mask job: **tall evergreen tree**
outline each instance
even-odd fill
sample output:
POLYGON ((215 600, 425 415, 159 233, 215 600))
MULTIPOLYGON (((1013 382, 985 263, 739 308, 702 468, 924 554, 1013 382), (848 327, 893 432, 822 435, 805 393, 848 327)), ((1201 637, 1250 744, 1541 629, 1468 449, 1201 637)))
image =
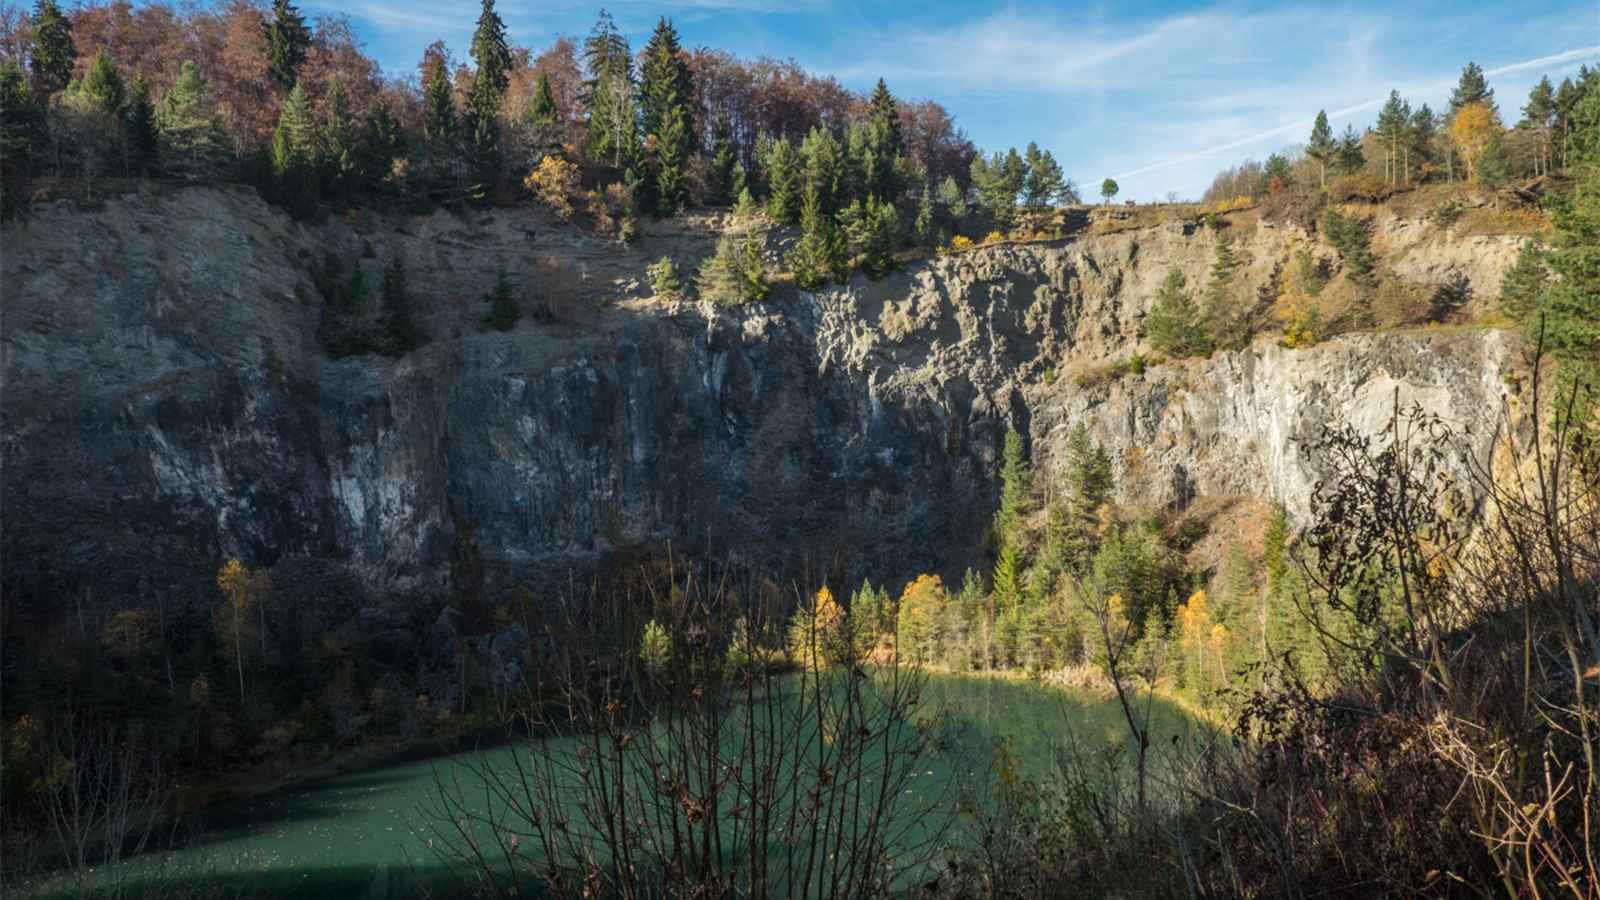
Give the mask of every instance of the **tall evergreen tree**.
POLYGON ((448 73, 448 63, 443 57, 435 57, 428 65, 424 76, 422 121, 425 153, 430 176, 436 178, 448 170, 453 159, 458 132, 456 109, 448 73))
POLYGON ((1391 184, 1399 184, 1401 180, 1401 163, 1407 130, 1410 126, 1411 114, 1409 104, 1402 99, 1397 91, 1392 90, 1387 101, 1379 112, 1376 131, 1386 146, 1384 163, 1385 173, 1391 184))
POLYGON ((646 173, 646 198, 663 217, 679 210, 686 199, 685 169, 695 143, 689 104, 693 97, 691 74, 673 25, 662 17, 644 50, 642 65, 641 110, 645 142, 651 155, 646 173))
POLYGON ((879 78, 869 102, 868 120, 875 125, 881 126, 886 138, 886 146, 894 156, 902 155, 905 151, 901 119, 896 101, 888 89, 884 80, 879 78))
POLYGON ((403 258, 397 254, 392 256, 383 273, 381 294, 386 316, 391 349, 398 354, 408 353, 419 345, 421 334, 414 318, 407 283, 407 274, 403 258))
POLYGON ((273 135, 271 156, 277 199, 295 215, 306 215, 315 206, 319 193, 316 175, 317 162, 316 131, 309 99, 300 85, 296 84, 291 90, 281 110, 278 124, 273 135))
POLYGON ((179 76, 163 98, 157 117, 158 128, 162 138, 165 160, 170 171, 183 177, 198 178, 209 174, 221 150, 221 135, 211 108, 208 85, 193 61, 187 59, 180 67, 179 76))
POLYGON ((1030 510, 1032 485, 1031 480, 1031 470, 1027 462, 1022 436, 1013 428, 1008 428, 1002 447, 1001 491, 1000 504, 995 523, 996 537, 1002 546, 1015 543, 1018 529, 1030 510))
POLYGON ((1361 138, 1352 125, 1348 125, 1338 141, 1337 160, 1337 167, 1342 174, 1353 174, 1359 171, 1365 164, 1365 159, 1362 147, 1361 138))
POLYGON ((731 126, 726 118, 720 118, 715 127, 711 163, 712 199, 719 203, 728 203, 738 198, 733 183, 735 168, 738 164, 738 152, 733 140, 731 126))
POLYGON ((515 297, 513 288, 505 270, 502 266, 497 272, 495 286, 485 298, 491 308, 484 318, 485 324, 499 331, 506 332, 514 328, 522 313, 515 297))
POLYGON ((1185 276, 1175 269, 1168 273, 1143 324, 1144 335, 1155 350, 1173 356, 1179 357, 1209 352, 1209 339, 1200 326, 1200 312, 1187 286, 1185 276))
POLYGON ((1042 209, 1056 203, 1065 185, 1065 179, 1061 168, 1048 150, 1040 150, 1036 143, 1030 142, 1023 156, 1027 171, 1023 189, 1024 204, 1033 209, 1042 209))
POLYGON ((159 137, 157 129, 155 107, 151 100, 148 86, 142 74, 135 74, 124 111, 124 121, 127 138, 129 165, 132 172, 141 175, 147 174, 157 162, 159 154, 159 137))
POLYGON ((469 51, 477 67, 468 96, 472 132, 473 167, 476 184, 472 193, 481 200, 488 196, 498 178, 500 154, 499 110, 509 83, 511 57, 503 22, 495 10, 494 0, 482 0, 481 12, 469 51))
POLYGON ((71 79, 78 53, 72 34, 72 24, 54 0, 38 0, 32 17, 33 43, 30 53, 30 61, 36 90, 46 99, 53 93, 65 89, 71 79))
POLYGON ((403 156, 405 149, 405 139, 399 122, 392 113, 387 102, 380 98, 367 113, 359 148, 359 166, 360 178, 366 190, 376 191, 391 174, 395 161, 403 156))
POLYGON ((589 110, 587 148, 586 153, 590 160, 624 172, 636 163, 638 144, 638 119, 634 96, 633 63, 628 42, 617 29, 610 15, 603 11, 586 42, 582 53, 589 78, 585 83, 585 104, 589 110))
POLYGON ((527 146, 531 156, 527 163, 535 164, 546 155, 559 149, 562 140, 559 116, 548 76, 542 70, 537 77, 523 117, 523 125, 527 138, 527 146))
POLYGON ((287 0, 274 0, 271 20, 265 24, 269 72, 275 83, 283 90, 291 90, 297 82, 300 67, 305 61, 311 42, 311 34, 301 14, 295 6, 287 0))
POLYGON ((1557 114, 1556 92, 1549 78, 1544 76, 1530 92, 1528 102, 1523 108, 1523 118, 1517 126, 1534 134, 1538 142, 1538 150, 1535 160, 1535 174, 1549 173, 1552 159, 1551 140, 1557 114))
POLYGON ((45 114, 28 85, 22 69, 14 60, 0 61, 0 173, 11 175, 25 172, 42 145, 44 136, 45 114))
POLYGON ((1326 175, 1329 164, 1334 161, 1337 149, 1325 110, 1319 110, 1306 147, 1306 155, 1319 163, 1321 187, 1326 187, 1326 175))
POLYGON ((1206 292, 1206 304, 1203 313, 1205 327, 1211 346, 1224 349, 1239 349, 1249 340, 1249 330, 1243 306, 1234 295, 1233 278, 1242 262, 1232 248, 1231 240, 1225 235, 1219 235, 1206 292))
POLYGON ((947 176, 939 183, 937 191, 937 199, 944 212, 951 220, 953 224, 966 216, 968 212, 966 194, 952 176, 947 176))
POLYGON ((764 162, 768 187, 767 212, 772 219, 782 224, 795 224, 798 220, 802 198, 801 193, 801 173, 798 155, 789 139, 781 138, 772 142, 764 162))
POLYGON ((1452 118, 1463 107, 1472 104, 1482 104, 1496 110, 1493 89, 1488 86, 1483 70, 1474 62, 1469 62, 1462 71, 1457 85, 1453 91, 1450 99, 1449 114, 1452 118))
POLYGON ((115 63, 103 47, 96 54, 79 88, 83 96, 89 99, 101 110, 113 116, 121 116, 127 99, 126 87, 115 63))
POLYGON ((869 154, 865 160, 866 192, 891 203, 898 200, 900 191, 899 176, 900 159, 904 152, 904 141, 898 108, 884 81, 880 78, 869 103, 867 129, 869 154))
POLYGON ((803 168, 803 179, 807 189, 815 188, 822 213, 826 216, 834 215, 845 198, 847 177, 843 149, 830 130, 818 126, 812 129, 803 142, 799 151, 803 168))
POLYGON ((1437 127, 1435 115, 1429 106, 1425 103, 1414 111, 1409 122, 1406 137, 1406 151, 1408 163, 1414 161, 1419 171, 1426 171, 1426 167, 1432 162, 1437 127))
POLYGON ((1526 323, 1537 308, 1539 298, 1549 281, 1549 273, 1545 263, 1543 250, 1537 242, 1531 239, 1522 244, 1516 262, 1506 274, 1502 282, 1499 298, 1500 311, 1514 321, 1526 323))

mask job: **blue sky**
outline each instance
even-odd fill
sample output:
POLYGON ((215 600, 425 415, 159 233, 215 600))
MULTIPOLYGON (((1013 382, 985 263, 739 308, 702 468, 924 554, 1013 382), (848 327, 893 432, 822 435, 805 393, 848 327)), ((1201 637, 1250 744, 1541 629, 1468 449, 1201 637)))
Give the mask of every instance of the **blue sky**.
MULTIPOLYGON (((1110 175, 1120 181, 1124 199, 1162 198, 1170 191, 1197 197, 1219 168, 1302 141, 1318 108, 1327 109, 1337 132, 1347 121, 1365 127, 1390 88, 1440 109, 1462 65, 1472 59, 1487 69, 1507 124, 1516 120, 1529 88, 1544 73, 1555 79, 1600 62, 1600 0, 1508 0, 1500 2, 1422 0, 1317 4, 1191 3, 1132 0, 1046 5, 990 4, 951 1, 842 3, 831 0, 692 0, 674 3, 612 2, 605 4, 638 49, 661 14, 674 20, 686 46, 712 46, 746 56, 793 57, 812 72, 833 74, 849 87, 864 90, 882 75, 898 96, 939 99, 981 148, 1002 148, 1035 140, 1053 151, 1071 177, 1085 188, 1110 175)), ((339 10, 349 15, 371 51, 391 73, 411 72, 426 43, 442 36, 459 59, 465 56, 479 0, 356 0, 346 3, 301 2, 307 14, 339 10)), ((586 35, 601 5, 596 2, 501 0, 497 5, 515 43, 539 49, 559 35, 586 35)))

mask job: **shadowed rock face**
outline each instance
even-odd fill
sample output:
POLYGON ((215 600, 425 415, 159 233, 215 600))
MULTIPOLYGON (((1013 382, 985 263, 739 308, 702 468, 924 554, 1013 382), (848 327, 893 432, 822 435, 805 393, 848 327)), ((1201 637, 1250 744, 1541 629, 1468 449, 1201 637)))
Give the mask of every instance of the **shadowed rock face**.
MULTIPOLYGON (((684 272, 712 249, 713 232, 694 223, 653 225, 636 248, 611 247, 523 212, 299 226, 246 193, 191 189, 158 199, 124 197, 95 212, 43 209, 4 234, 3 586, 42 600, 90 587, 99 595, 199 590, 228 556, 264 565, 306 556, 353 573, 371 589, 426 587, 441 580, 456 525, 470 525, 483 554, 519 579, 553 580, 605 558, 612 541, 674 540, 791 576, 837 564, 881 581, 929 569, 951 572, 970 561, 995 500, 998 447, 1008 423, 1030 432, 1036 451, 1049 459, 1072 424, 1084 420, 1121 462, 1120 491, 1129 502, 1169 503, 1212 492, 1279 497, 1300 514, 1316 477, 1294 442, 1329 418, 1382 425, 1396 390, 1449 417, 1470 418, 1497 404, 1512 354, 1503 334, 1361 336, 1290 352, 1269 344, 1086 387, 1052 373, 1112 360, 1138 348, 1138 324, 1169 267, 1203 280, 1210 245, 1180 229, 1150 229, 1059 244, 994 248, 811 294, 779 289, 771 302, 733 311, 651 300, 640 276, 648 260, 670 253, 684 272), (327 359, 316 340, 322 305, 307 272, 326 251, 367 267, 370 284, 387 255, 408 260, 414 298, 433 340, 407 357, 327 359), (475 322, 498 265, 535 300, 548 289, 550 259, 581 275, 578 293, 611 301, 567 325, 524 322, 511 333, 486 332, 475 322)), ((1269 278, 1284 236, 1262 229, 1236 243, 1246 258, 1240 289, 1253 291, 1269 278)), ((1493 268, 1517 250, 1508 238, 1476 257, 1493 268)), ((1488 436, 1464 442, 1462 453, 1486 453, 1488 436)))

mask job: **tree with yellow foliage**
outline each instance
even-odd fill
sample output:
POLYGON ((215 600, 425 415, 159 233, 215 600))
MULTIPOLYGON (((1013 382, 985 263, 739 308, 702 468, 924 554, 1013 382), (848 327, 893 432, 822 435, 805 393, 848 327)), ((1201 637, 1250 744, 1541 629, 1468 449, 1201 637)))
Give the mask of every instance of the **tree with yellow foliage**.
POLYGON ((925 662, 937 652, 943 628, 947 599, 946 591, 940 578, 935 575, 922 574, 906 585, 900 597, 898 617, 898 651, 901 659, 908 659, 918 664, 925 662))
POLYGON ((270 580, 266 573, 251 569, 238 560, 233 558, 219 570, 216 581, 224 599, 217 611, 215 625, 219 639, 232 647, 237 674, 241 706, 245 701, 244 662, 243 647, 251 642, 252 637, 264 643, 264 602, 270 587, 270 580), (259 627, 250 620, 252 611, 259 617, 259 627))
POLYGON ((1449 133, 1451 141, 1460 153, 1467 166, 1468 179, 1473 182, 1479 180, 1479 163, 1485 151, 1503 129, 1493 108, 1486 103, 1470 103, 1461 107, 1456 113, 1450 124, 1449 133))
POLYGON ((846 661, 850 655, 849 637, 845 624, 844 611, 827 586, 823 585, 815 594, 809 604, 798 610, 790 629, 790 646, 792 654, 805 668, 816 669, 846 661))
POLYGON ((574 198, 578 196, 581 187, 578 167, 558 155, 549 153, 524 179, 523 187, 532 193, 537 201, 553 210, 561 219, 570 221, 575 214, 574 198))
POLYGON ((1227 635, 1226 627, 1213 621, 1205 590, 1197 590, 1176 611, 1181 630, 1180 642, 1183 649, 1188 687, 1197 694, 1207 693, 1223 674, 1222 667, 1223 644, 1227 635))

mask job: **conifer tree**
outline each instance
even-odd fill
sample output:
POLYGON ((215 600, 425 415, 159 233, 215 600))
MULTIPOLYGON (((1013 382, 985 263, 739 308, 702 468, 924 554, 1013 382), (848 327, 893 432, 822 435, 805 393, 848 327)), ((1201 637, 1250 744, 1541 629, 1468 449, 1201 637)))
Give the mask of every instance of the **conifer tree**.
POLYGON ((1211 346, 1226 349, 1238 349, 1248 342, 1249 332, 1242 306, 1235 298, 1232 288, 1233 277, 1241 262, 1233 250, 1230 238, 1219 234, 1207 289, 1207 300, 1204 312, 1204 322, 1211 346))
POLYGON ((817 126, 807 135, 799 150, 806 189, 815 188, 822 214, 830 216, 837 212, 840 203, 844 200, 846 176, 842 147, 830 131, 817 126))
POLYGON ((1436 131, 1436 118, 1430 107, 1425 103, 1412 113, 1406 136, 1407 172, 1413 159, 1419 171, 1425 171, 1427 166, 1432 162, 1436 131))
POLYGON ((1001 496, 995 524, 996 536, 1002 546, 1014 543, 1018 529, 1030 510, 1031 500, 1031 471, 1026 459, 1022 436, 1013 428, 1007 428, 1002 448, 1001 496))
POLYGON ((610 15, 602 11, 593 30, 585 42, 583 54, 589 77, 585 84, 585 99, 589 114, 586 154, 590 160, 623 171, 635 164, 638 146, 638 124, 634 95, 633 62, 628 42, 617 29, 610 15))
POLYGON ((717 305, 733 306, 743 301, 742 259, 736 238, 731 234, 725 234, 720 237, 714 254, 701 264, 696 277, 696 285, 701 297, 717 305))
POLYGON ((495 10, 494 0, 482 0, 481 12, 470 48, 470 53, 477 67, 468 96, 468 102, 472 128, 472 144, 473 164, 476 182, 473 192, 480 200, 488 196, 499 176, 500 142, 498 117, 500 106, 508 86, 511 58, 503 22, 495 10))
POLYGON ((1538 150, 1534 162, 1536 174, 1547 174, 1550 170, 1552 156, 1551 149, 1551 139, 1558 112, 1555 89, 1548 77, 1543 77, 1530 91, 1528 103, 1523 107, 1523 118, 1517 126, 1534 134, 1538 141, 1538 150))
POLYGON ((124 111, 124 120, 127 137, 129 164, 131 171, 139 175, 147 174, 157 162, 159 154, 159 136, 157 130, 155 109, 150 97, 148 86, 142 75, 135 75, 124 111))
POLYGON ((1144 320, 1144 332, 1152 347, 1162 353, 1178 357, 1209 352, 1208 340, 1200 327, 1200 314, 1181 272, 1172 269, 1166 276, 1150 312, 1144 320))
POLYGON ((420 332, 414 318, 407 283, 407 274, 403 259, 397 254, 392 256, 383 273, 382 290, 382 299, 387 319, 387 326, 391 347, 395 353, 404 354, 416 348, 420 342, 420 332))
POLYGON ((304 63, 311 41, 311 34, 297 8, 287 0, 274 0, 272 8, 272 18, 265 26, 269 73, 280 89, 289 91, 297 83, 300 66, 304 63))
POLYGON ((319 131, 316 153, 321 158, 332 190, 340 200, 351 189, 360 165, 355 123, 352 118, 349 97, 341 77, 336 76, 331 82, 324 103, 324 118, 319 131))
POLYGON ((296 215, 307 215, 316 204, 319 192, 315 174, 317 165, 316 136, 309 98, 297 83, 291 90, 280 111, 279 121, 273 135, 271 157, 277 200, 296 215))
POLYGON ((1411 114, 1409 103, 1404 102, 1396 90, 1392 90, 1387 101, 1379 112, 1376 130, 1378 135, 1386 143, 1385 174, 1392 184, 1399 184, 1401 180, 1401 159, 1407 131, 1410 126, 1411 114))
POLYGON ((83 96, 92 101, 99 109, 113 116, 122 115, 127 98, 125 85, 115 63, 103 47, 96 54, 79 88, 83 96))
POLYGON ((1307 156, 1318 162, 1322 188, 1326 186, 1326 175, 1329 164, 1335 159, 1337 149, 1325 111, 1319 109, 1306 148, 1307 156))
POLYGON ((400 124, 391 112, 387 101, 381 99, 368 111, 358 152, 358 166, 363 186, 370 191, 376 191, 391 174, 395 161, 404 154, 405 141, 400 124))
POLYGON ((1360 171, 1366 162, 1362 148, 1360 135, 1355 131, 1353 125, 1347 125, 1338 143, 1337 158, 1337 167, 1342 174, 1353 174, 1360 171))
POLYGON ((767 212, 772 219, 782 224, 795 224, 798 220, 801 200, 800 191, 801 175, 798 156, 792 144, 785 137, 772 142, 764 162, 768 186, 767 212))
POLYGON ((947 216, 955 223, 966 216, 968 211, 965 193, 952 176, 948 176, 938 185, 937 198, 939 203, 943 208, 947 216))
POLYGON ((689 105, 693 97, 692 77, 673 24, 663 17, 659 21, 643 53, 640 104, 645 143, 652 155, 646 173, 646 201, 652 201, 658 215, 666 216, 676 212, 686 200, 685 168, 696 142, 689 105))
POLYGON ((73 25, 54 0, 38 0, 32 17, 33 43, 29 56, 36 89, 45 100, 52 94, 66 88, 71 79, 78 53, 71 33, 73 25))
POLYGON ((1453 118, 1458 111, 1467 105, 1480 104, 1487 106, 1492 110, 1496 108, 1493 89, 1489 87, 1482 69, 1474 62, 1469 62, 1462 71, 1457 85, 1450 96, 1449 116, 1453 118))
POLYGON ((770 287, 762 254, 764 243, 764 234, 758 230, 752 230, 745 237, 740 263, 741 301, 759 301, 765 297, 770 287))
POLYGON ((891 203, 879 201, 873 196, 866 206, 867 236, 862 251, 862 269, 872 278, 882 277, 893 265, 893 253, 899 244, 900 221, 896 207, 891 203))
POLYGON ((1026 170, 1023 192, 1025 206, 1036 210, 1046 208, 1057 202, 1065 186, 1065 179, 1061 168, 1048 150, 1040 150, 1036 143, 1030 143, 1024 155, 1026 170))
POLYGON ((801 215, 802 236, 786 258, 786 264, 793 274, 797 285, 804 290, 812 290, 826 283, 833 274, 833 267, 830 263, 829 252, 833 228, 832 221, 823 211, 818 188, 815 183, 807 183, 801 215))
POLYGON ((916 215, 913 224, 913 232, 916 242, 923 246, 935 246, 938 242, 936 210, 931 185, 924 183, 919 199, 916 215))
POLYGON ((898 174, 900 159, 904 151, 904 142, 898 108, 884 81, 880 78, 869 103, 867 130, 869 152, 864 160, 865 190, 892 204, 899 196, 900 188, 898 174))
POLYGON ((448 64, 443 57, 435 57, 427 67, 423 87, 423 131, 426 159, 431 176, 436 177, 448 170, 453 158, 458 129, 455 105, 447 70, 448 64))
POLYGON ((712 201, 719 203, 727 203, 737 199, 737 192, 734 188, 734 174, 738 161, 737 149, 733 141, 731 127, 726 118, 720 118, 715 127, 711 161, 712 201))
POLYGON ((490 305, 490 309, 484 318, 485 324, 502 332, 511 331, 522 314, 515 298, 513 288, 503 267, 498 270, 494 287, 485 299, 490 305))
POLYGON ((208 174, 221 149, 221 135, 211 112, 208 87, 194 62, 187 60, 181 66, 178 78, 164 97, 157 115, 158 128, 162 138, 168 168, 175 174, 195 179, 208 174))
POLYGON ((14 60, 0 61, 0 172, 7 174, 18 174, 26 170, 43 141, 45 118, 44 113, 28 85, 22 69, 14 60))
POLYGON ((1543 258, 1544 254, 1538 243, 1531 239, 1522 244, 1516 262, 1503 278, 1499 298, 1499 304, 1502 313, 1516 322, 1526 322, 1537 308, 1538 300, 1549 280, 1549 273, 1543 258))

